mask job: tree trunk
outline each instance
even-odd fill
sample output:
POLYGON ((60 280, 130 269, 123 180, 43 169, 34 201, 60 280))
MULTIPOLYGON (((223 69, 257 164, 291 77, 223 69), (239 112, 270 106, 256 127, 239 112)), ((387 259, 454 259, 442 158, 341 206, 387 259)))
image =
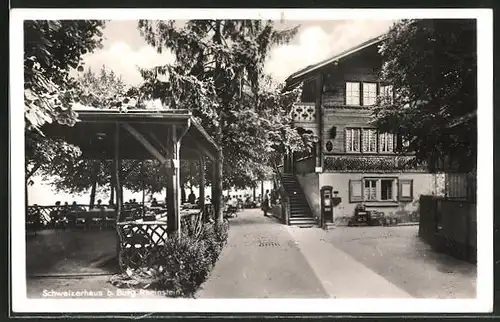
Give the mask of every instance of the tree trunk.
POLYGON ((256 186, 253 186, 253 199, 255 202, 256 198, 256 186))
POLYGON ((91 173, 92 179, 92 185, 90 197, 90 201, 89 203, 91 209, 93 207, 95 203, 95 199, 97 186, 97 179, 98 173, 100 169, 100 162, 98 161, 94 161, 92 165, 91 173))
POLYGON ((142 195, 142 214, 144 217, 145 213, 145 190, 143 186, 142 195))
MULTIPOLYGON (((223 158, 222 145, 224 121, 222 114, 222 111, 219 111, 218 118, 219 124, 216 135, 216 142, 220 148, 217 154, 216 159, 214 166, 215 173, 214 174, 214 181, 212 185, 212 202, 214 209, 215 220, 219 223, 223 221, 222 202, 222 193, 223 189, 222 185, 223 165, 223 158)), ((215 30, 215 36, 214 40, 218 45, 222 45, 221 25, 221 21, 217 19, 215 30)), ((218 76, 221 69, 220 61, 216 59, 216 76, 217 74, 215 81, 217 87, 220 83, 218 76)), ((222 108, 226 105, 227 102, 224 102, 222 108)))
POLYGON ((95 199, 97 184, 97 180, 93 180, 90 196, 90 200, 89 202, 90 208, 93 208, 95 203, 95 199))
POLYGON ((110 195, 109 204, 115 204, 116 206, 115 199, 116 182, 115 175, 115 170, 114 172, 115 164, 115 160, 113 160, 112 165, 110 183, 110 195))
POLYGON ((25 182, 25 211, 27 214, 29 204, 28 199, 28 179, 26 179, 25 182))

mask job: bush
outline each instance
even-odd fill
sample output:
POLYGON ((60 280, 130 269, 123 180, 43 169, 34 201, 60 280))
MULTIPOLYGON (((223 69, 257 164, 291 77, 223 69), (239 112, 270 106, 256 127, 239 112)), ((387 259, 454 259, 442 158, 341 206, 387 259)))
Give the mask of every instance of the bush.
POLYGON ((201 240, 205 241, 207 248, 207 255, 210 259, 213 265, 217 261, 220 254, 227 241, 228 235, 229 223, 225 222, 218 224, 218 223, 211 224, 207 224, 204 229, 201 235, 201 240))
POLYGON ((177 296, 193 296, 200 285, 204 282, 220 254, 227 241, 229 224, 226 222, 219 224, 206 224, 198 236, 183 233, 180 237, 176 235, 168 238, 165 244, 158 246, 150 252, 153 254, 149 263, 149 267, 145 267, 136 269, 129 269, 123 274, 111 281, 114 285, 119 286, 126 284, 133 287, 151 288, 158 289, 165 291, 170 295, 177 296))

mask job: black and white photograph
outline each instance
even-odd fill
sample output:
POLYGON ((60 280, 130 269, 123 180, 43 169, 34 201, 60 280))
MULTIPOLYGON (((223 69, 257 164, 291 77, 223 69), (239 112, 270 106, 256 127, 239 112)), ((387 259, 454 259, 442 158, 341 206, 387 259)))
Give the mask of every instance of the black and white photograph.
POLYGON ((14 312, 409 312, 491 312, 493 302, 492 55, 492 12, 484 9, 410 10, 282 9, 192 9, 20 10, 11 11, 11 256, 11 288, 14 312))

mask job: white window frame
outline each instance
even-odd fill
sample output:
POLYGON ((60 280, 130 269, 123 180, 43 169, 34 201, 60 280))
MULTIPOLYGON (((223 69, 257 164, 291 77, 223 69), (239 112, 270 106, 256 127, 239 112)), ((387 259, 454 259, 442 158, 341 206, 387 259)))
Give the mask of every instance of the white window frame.
POLYGON ((349 127, 345 129, 345 148, 347 153, 357 153, 361 152, 362 148, 361 149, 361 144, 362 128, 349 127), (355 132, 358 132, 357 149, 356 151, 355 147, 355 132))
POLYGON ((364 201, 369 202, 397 202, 398 198, 398 186, 397 188, 398 183, 398 179, 394 177, 366 177, 362 179, 363 183, 363 197, 364 201), (375 182, 375 199, 370 199, 365 196, 365 187, 367 181, 375 182), (382 181, 391 181, 391 198, 387 199, 382 199, 382 181))
POLYGON ((393 153, 394 151, 395 136, 391 133, 380 133, 379 136, 379 153, 393 153), (393 140, 389 141, 389 139, 390 138, 393 140))
POLYGON ((377 153, 378 149, 377 150, 378 140, 378 133, 376 129, 367 128, 362 130, 362 136, 363 152, 366 153, 377 153), (373 144, 372 145, 372 141, 373 137, 375 140, 373 144), (367 142, 365 146, 365 140, 365 138, 367 142), (366 137, 365 133, 367 133, 366 137))
POLYGON ((363 197, 364 201, 370 202, 374 202, 379 201, 378 199, 379 194, 380 184, 379 185, 380 180, 372 178, 366 178, 368 179, 363 179, 363 197), (368 193, 367 194, 367 190, 368 188, 368 193), (367 186, 368 183, 368 187, 367 186))
POLYGON ((381 178, 380 181, 380 189, 379 187, 380 194, 379 201, 385 202, 388 201, 397 201, 397 179, 393 178, 381 178), (391 197, 392 198, 384 199, 381 197, 383 196, 382 189, 383 187, 382 182, 384 181, 390 181, 391 197))
MULTIPOLYGON (((396 177, 365 177, 363 178, 349 180, 349 203, 356 203, 362 202, 378 204, 379 203, 386 203, 409 202, 413 201, 414 195, 413 179, 400 179, 396 177), (382 200, 382 181, 391 181, 391 198, 382 200), (370 190, 375 189, 375 199, 368 197, 366 191, 367 188, 365 183, 370 182, 368 189, 370 190)), ((369 194, 373 196, 373 193, 369 194)))
POLYGON ((363 105, 366 106, 371 106, 376 104, 377 100, 377 83, 373 82, 364 82, 362 83, 363 89, 363 105), (375 90, 374 91, 370 91, 369 89, 370 87, 375 90))
POLYGON ((360 106, 361 104, 361 94, 360 96, 361 90, 361 83, 359 82, 346 82, 345 89, 345 104, 349 106, 360 106), (357 87, 357 90, 353 89, 354 85, 357 87), (358 95, 353 95, 353 94, 357 94, 358 95))

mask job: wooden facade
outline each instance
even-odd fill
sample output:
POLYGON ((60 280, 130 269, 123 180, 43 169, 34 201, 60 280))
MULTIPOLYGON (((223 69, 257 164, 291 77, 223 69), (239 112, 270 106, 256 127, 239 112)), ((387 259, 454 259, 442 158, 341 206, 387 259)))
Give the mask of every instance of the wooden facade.
MULTIPOLYGON (((301 102, 294 107, 293 114, 295 126, 311 131, 318 135, 319 142, 314 156, 316 160, 316 172, 328 171, 324 163, 331 164, 331 159, 342 154, 342 161, 347 154, 353 158, 373 159, 376 164, 381 158, 386 159, 391 157, 400 158, 399 150, 403 143, 397 135, 380 133, 372 123, 372 108, 376 99, 391 84, 386 84, 380 81, 380 73, 382 62, 378 50, 379 40, 374 40, 369 45, 363 44, 361 49, 339 59, 330 62, 319 68, 313 70, 296 79, 291 76, 287 81, 289 85, 294 83, 302 85, 301 102), (348 94, 350 82, 358 89, 357 93, 359 102, 354 104, 349 101, 348 94), (352 149, 348 149, 348 140, 357 140, 352 149)), ((421 171, 421 166, 414 169, 421 171)))

